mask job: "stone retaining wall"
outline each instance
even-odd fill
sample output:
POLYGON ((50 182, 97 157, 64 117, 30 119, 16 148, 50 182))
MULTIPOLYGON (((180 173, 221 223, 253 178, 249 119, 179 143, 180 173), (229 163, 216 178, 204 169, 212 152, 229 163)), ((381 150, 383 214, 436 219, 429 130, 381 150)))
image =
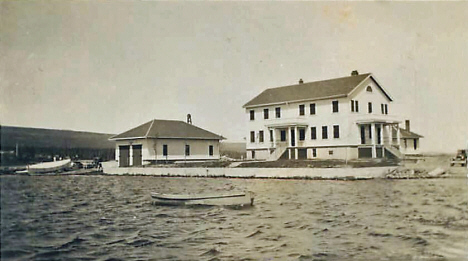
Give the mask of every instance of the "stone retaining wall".
POLYGON ((144 167, 131 167, 119 168, 115 163, 109 162, 103 162, 103 170, 104 174, 121 175, 142 175, 178 177, 215 177, 238 178, 256 178, 301 179, 347 179, 345 180, 361 179, 384 178, 387 174, 396 169, 396 167, 379 167, 357 168, 176 168, 166 167, 162 168, 144 167))

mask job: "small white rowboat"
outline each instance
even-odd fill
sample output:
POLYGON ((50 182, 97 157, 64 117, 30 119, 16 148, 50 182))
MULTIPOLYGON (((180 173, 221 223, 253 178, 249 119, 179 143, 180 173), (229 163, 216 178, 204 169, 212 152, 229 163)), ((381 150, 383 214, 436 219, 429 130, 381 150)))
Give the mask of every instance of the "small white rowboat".
POLYGON ((171 194, 151 193, 151 197, 154 205, 170 205, 174 206, 189 205, 220 206, 226 206, 237 207, 252 206, 254 201, 254 196, 253 192, 249 192, 233 194, 207 195, 177 195, 171 194))
POLYGON ((66 159, 64 160, 50 162, 46 162, 30 165, 27 168, 27 172, 30 174, 38 174, 56 172, 62 171, 71 166, 71 159, 66 159))

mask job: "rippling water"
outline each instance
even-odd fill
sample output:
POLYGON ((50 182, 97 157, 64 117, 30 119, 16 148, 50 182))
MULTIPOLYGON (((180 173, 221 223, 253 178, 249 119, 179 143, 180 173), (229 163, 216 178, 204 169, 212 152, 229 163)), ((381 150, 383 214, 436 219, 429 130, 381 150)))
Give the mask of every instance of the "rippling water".
POLYGON ((267 180, 135 177, 123 176, 3 176, 1 180, 1 260, 8 260, 468 260, 468 184, 466 179, 398 180, 340 181, 267 180), (229 190, 233 191, 252 190, 256 193, 255 207, 237 210, 214 207, 192 208, 154 206, 150 204, 149 192, 155 191, 170 193, 209 193, 229 190))

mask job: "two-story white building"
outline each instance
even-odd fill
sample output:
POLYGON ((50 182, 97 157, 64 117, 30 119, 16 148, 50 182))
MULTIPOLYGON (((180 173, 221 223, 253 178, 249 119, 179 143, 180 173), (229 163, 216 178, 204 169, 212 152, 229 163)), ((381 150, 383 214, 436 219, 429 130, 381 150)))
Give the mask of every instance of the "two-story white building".
POLYGON ((305 83, 301 80, 295 85, 267 89, 244 105, 248 123, 247 144, 247 159, 277 160, 281 157, 291 159, 341 159, 401 157, 399 120, 392 115, 391 103, 393 99, 371 73, 359 74, 354 70, 351 76, 321 81, 305 83))

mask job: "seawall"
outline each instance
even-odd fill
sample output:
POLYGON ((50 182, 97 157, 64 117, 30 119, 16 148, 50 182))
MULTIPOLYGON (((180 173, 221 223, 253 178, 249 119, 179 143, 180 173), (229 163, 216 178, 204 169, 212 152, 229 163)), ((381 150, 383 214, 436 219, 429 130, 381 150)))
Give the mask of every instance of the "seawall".
POLYGON ((356 168, 200 168, 164 167, 160 168, 156 167, 118 167, 115 162, 103 162, 103 173, 111 175, 142 175, 168 177, 206 177, 245 178, 262 178, 291 179, 327 179, 354 180, 380 178, 384 178, 386 175, 398 167, 378 167, 356 168))

